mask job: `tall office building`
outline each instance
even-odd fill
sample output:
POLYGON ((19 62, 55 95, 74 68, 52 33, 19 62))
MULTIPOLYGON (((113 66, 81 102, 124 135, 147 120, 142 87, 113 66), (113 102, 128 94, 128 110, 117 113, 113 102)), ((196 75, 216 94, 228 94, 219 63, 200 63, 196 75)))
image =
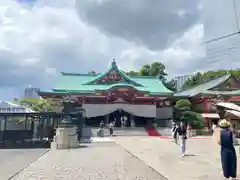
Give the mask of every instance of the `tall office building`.
POLYGON ((25 87, 24 94, 24 98, 39 98, 39 96, 37 92, 40 91, 40 88, 34 88, 30 86, 26 88, 25 87))
POLYGON ((176 85, 177 91, 180 91, 183 85, 187 80, 193 76, 194 75, 184 75, 182 76, 178 76, 174 78, 176 85))
POLYGON ((206 59, 205 64, 208 64, 209 69, 235 69, 240 66, 240 62, 239 59, 240 53, 239 49, 240 45, 240 37, 238 32, 240 31, 240 0, 201 0, 202 4, 202 18, 204 26, 204 39, 206 48, 206 52, 207 56, 206 59))

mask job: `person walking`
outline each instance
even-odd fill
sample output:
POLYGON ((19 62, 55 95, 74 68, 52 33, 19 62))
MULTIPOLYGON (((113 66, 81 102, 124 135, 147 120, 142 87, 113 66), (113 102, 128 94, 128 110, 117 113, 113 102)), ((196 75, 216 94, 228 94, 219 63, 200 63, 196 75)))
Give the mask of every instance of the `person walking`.
POLYGON ((181 151, 181 157, 184 157, 185 155, 186 148, 187 132, 186 128, 183 122, 180 122, 180 125, 177 129, 177 133, 179 138, 179 142, 181 151))
POLYGON ((109 131, 111 137, 113 134, 114 125, 113 122, 110 122, 109 125, 109 131))
POLYGON ((98 136, 103 137, 104 137, 104 122, 102 121, 101 120, 98 132, 99 133, 98 136))
POLYGON ((173 140, 174 138, 174 142, 177 144, 178 140, 177 136, 178 134, 177 133, 177 129, 178 127, 176 123, 174 121, 172 125, 172 131, 171 129, 173 140))
POLYGON ((235 149, 233 143, 233 134, 230 128, 230 123, 226 120, 224 119, 219 122, 219 127, 220 127, 219 131, 215 131, 217 134, 217 132, 219 133, 215 136, 218 136, 218 144, 220 144, 221 148, 221 161, 222 165, 223 175, 226 179, 232 178, 232 180, 236 180, 237 172, 237 158, 235 149))

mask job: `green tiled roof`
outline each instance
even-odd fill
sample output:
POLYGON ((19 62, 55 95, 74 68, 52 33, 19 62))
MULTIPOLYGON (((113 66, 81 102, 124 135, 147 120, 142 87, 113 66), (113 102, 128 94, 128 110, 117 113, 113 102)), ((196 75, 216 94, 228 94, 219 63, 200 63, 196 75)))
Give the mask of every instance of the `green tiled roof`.
MULTIPOLYGON (((215 79, 211 80, 207 82, 197 86, 174 94, 174 96, 179 97, 190 97, 200 94, 208 92, 210 93, 211 89, 223 83, 228 80, 231 76, 230 74, 226 74, 226 75, 221 76, 215 79)), ((217 92, 220 93, 220 91, 217 92)))
POLYGON ((172 95, 172 91, 171 91, 165 87, 161 81, 156 77, 138 76, 134 77, 128 76, 122 71, 117 68, 116 64, 112 64, 111 68, 109 69, 115 68, 115 70, 117 69, 120 74, 123 78, 125 80, 129 80, 127 81, 121 82, 113 84, 94 84, 93 82, 104 76, 107 73, 99 74, 101 75, 90 74, 86 74, 66 73, 62 72, 57 81, 56 87, 53 89, 52 93, 62 93, 66 92, 73 93, 93 93, 99 91, 103 91, 108 90, 112 88, 119 87, 132 87, 140 91, 150 93, 148 94, 157 95, 172 95), (129 82, 131 83, 126 83, 129 82))
POLYGON ((91 81, 95 77, 96 79, 96 75, 82 74, 61 73, 63 74, 59 77, 56 87, 52 90, 55 92, 67 92, 65 91, 72 92, 92 92, 100 90, 107 90, 116 87, 133 87, 138 90, 141 91, 158 94, 171 94, 172 92, 163 85, 162 82, 155 77, 131 77, 132 80, 139 84, 141 84, 141 86, 135 86, 130 84, 124 83, 118 83, 110 85, 102 85, 104 84, 96 85, 83 85, 87 82, 91 81))
POLYGON ((114 70, 119 73, 121 77, 125 80, 131 82, 128 84, 133 84, 135 86, 142 86, 142 85, 134 81, 122 71, 118 69, 118 66, 116 64, 115 59, 111 64, 111 66, 107 72, 100 74, 93 79, 83 85, 90 85, 97 81, 103 77, 111 71, 114 70))

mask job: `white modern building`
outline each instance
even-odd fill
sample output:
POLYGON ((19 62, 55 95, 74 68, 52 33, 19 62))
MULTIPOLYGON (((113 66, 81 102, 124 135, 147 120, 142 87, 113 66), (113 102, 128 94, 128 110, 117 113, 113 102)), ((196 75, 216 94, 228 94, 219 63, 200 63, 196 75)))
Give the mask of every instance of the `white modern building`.
POLYGON ((24 93, 24 98, 39 98, 38 91, 40 91, 40 88, 35 88, 30 85, 28 86, 30 87, 25 88, 24 93))
POLYGON ((240 42, 240 34, 238 33, 240 30, 240 0, 201 0, 202 4, 202 20, 204 27, 204 38, 206 49, 206 53, 207 55, 205 64, 209 64, 209 68, 220 69, 224 68, 225 69, 235 69, 240 66, 239 62, 240 50, 239 52, 240 42))
POLYGON ((178 76, 174 78, 174 79, 176 83, 177 91, 180 91, 183 85, 187 80, 193 76, 194 75, 181 75, 183 76, 178 76))

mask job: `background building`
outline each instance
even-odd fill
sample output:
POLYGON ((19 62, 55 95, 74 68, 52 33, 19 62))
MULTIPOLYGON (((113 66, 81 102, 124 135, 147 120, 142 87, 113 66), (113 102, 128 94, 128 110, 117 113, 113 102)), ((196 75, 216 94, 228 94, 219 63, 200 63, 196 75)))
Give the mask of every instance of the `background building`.
POLYGON ((174 78, 176 85, 177 91, 180 91, 183 85, 187 80, 193 76, 194 75, 184 75, 182 76, 178 76, 174 78))
POLYGON ((204 64, 208 64, 205 69, 207 70, 222 69, 222 68, 227 69, 235 69, 240 66, 239 62, 240 50, 239 52, 240 42, 240 0, 201 0, 202 4, 202 17, 204 28, 204 38, 206 50, 206 56, 207 54, 206 60, 204 64))
POLYGON ((25 87, 24 94, 24 98, 40 98, 37 92, 40 91, 40 88, 34 88, 30 86, 26 88, 25 87))

